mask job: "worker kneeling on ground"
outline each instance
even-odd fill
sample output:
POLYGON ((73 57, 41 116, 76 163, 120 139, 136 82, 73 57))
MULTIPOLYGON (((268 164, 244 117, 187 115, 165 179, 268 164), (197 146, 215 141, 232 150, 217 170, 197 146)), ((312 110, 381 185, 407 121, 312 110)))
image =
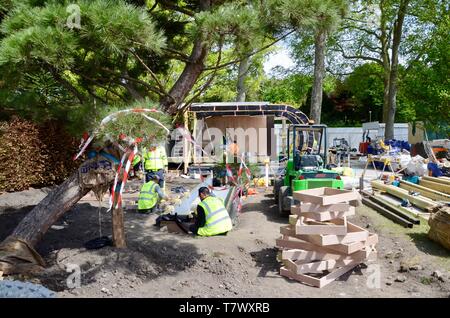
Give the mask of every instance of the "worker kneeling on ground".
POLYGON ((200 236, 207 236, 224 235, 232 229, 232 222, 222 200, 212 195, 210 191, 207 187, 201 187, 199 190, 199 197, 201 201, 197 207, 196 218, 196 222, 190 228, 190 230, 200 236))
POLYGON ((154 174, 149 181, 144 184, 141 189, 138 201, 138 212, 148 214, 156 211, 158 204, 159 199, 166 198, 168 197, 163 193, 161 188, 158 183, 159 179, 158 175, 154 174))

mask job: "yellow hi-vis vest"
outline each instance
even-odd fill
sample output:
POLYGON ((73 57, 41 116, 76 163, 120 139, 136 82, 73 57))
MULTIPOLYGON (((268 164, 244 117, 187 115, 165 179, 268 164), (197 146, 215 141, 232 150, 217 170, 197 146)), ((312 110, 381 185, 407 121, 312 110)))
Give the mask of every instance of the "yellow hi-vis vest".
POLYGON ((144 160, 144 169, 147 170, 155 170, 164 169, 167 164, 167 158, 165 150, 161 147, 157 147, 154 151, 145 151, 143 158, 144 160))
POLYGON ((203 209, 205 213, 205 225, 197 230, 197 234, 201 236, 211 236, 219 234, 230 231, 232 228, 232 222, 222 200, 216 197, 209 196, 200 203, 199 204, 203 209))
POLYGON ((132 166, 134 166, 140 162, 141 160, 141 159, 139 155, 136 155, 133 160, 132 162, 132 166))
POLYGON ((156 192, 156 188, 157 184, 153 181, 149 181, 142 186, 139 196, 138 203, 138 210, 142 210, 149 209, 153 208, 156 204, 158 199, 158 193, 156 192))

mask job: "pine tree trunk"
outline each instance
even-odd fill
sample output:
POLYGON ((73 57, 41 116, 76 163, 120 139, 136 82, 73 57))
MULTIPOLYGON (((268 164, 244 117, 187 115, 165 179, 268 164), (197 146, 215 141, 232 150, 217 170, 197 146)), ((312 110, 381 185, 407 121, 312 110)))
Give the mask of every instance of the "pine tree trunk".
POLYGON ((250 63, 250 59, 247 57, 242 60, 241 61, 239 65, 238 77, 237 86, 237 93, 236 102, 245 102, 246 100, 246 91, 247 89, 245 83, 246 78, 248 73, 250 63))
POLYGON ((76 172, 54 190, 47 195, 33 210, 28 213, 15 229, 11 235, 24 241, 34 246, 40 241, 47 231, 63 214, 69 210, 83 197, 90 191, 90 189, 82 188, 79 182, 78 176, 78 172, 76 172))
MULTIPOLYGON (((65 213, 69 210, 94 187, 107 187, 114 179, 114 175, 113 170, 105 170, 107 171, 99 176, 95 171, 89 185, 82 185, 79 174, 80 168, 65 181, 49 194, 21 220, 10 236, 0 243, 0 270, 6 274, 23 273, 34 271, 36 268, 44 266, 44 262, 34 248, 43 237, 51 226, 65 213)), ((93 161, 86 161, 83 168, 89 167, 93 161)))
MULTIPOLYGON (((192 89, 200 76, 204 70, 204 65, 210 46, 206 35, 200 34, 194 43, 189 59, 182 73, 169 92, 169 96, 161 97, 160 104, 163 109, 174 115, 178 112, 179 107, 192 89)), ((208 11, 211 7, 211 0, 200 0, 200 7, 202 11, 208 11)))
POLYGON ((315 55, 314 78, 314 82, 312 90, 310 118, 317 124, 320 124, 323 90, 323 82, 325 74, 325 55, 327 35, 325 30, 320 30, 315 37, 315 55))

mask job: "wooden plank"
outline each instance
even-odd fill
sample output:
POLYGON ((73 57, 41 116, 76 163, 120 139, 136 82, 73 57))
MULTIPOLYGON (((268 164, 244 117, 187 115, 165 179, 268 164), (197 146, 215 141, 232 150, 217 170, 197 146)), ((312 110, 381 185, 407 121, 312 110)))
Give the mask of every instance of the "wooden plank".
POLYGON ((339 268, 335 270, 329 274, 320 278, 316 278, 305 274, 296 274, 284 267, 280 268, 280 275, 284 276, 297 281, 316 287, 321 288, 327 285, 332 282, 339 277, 352 269, 358 265, 359 263, 357 260, 347 265, 339 268))
POLYGON ((392 195, 402 199, 408 199, 411 203, 420 208, 427 210, 431 209, 438 204, 432 200, 422 196, 415 196, 409 195, 407 190, 397 187, 390 185, 386 185, 381 181, 375 180, 371 182, 372 187, 386 192, 392 195))
POLYGON ((347 190, 342 190, 324 187, 323 188, 309 189, 311 190, 294 191, 293 195, 295 199, 300 200, 298 201, 322 205, 328 205, 347 202, 350 201, 359 200, 360 198, 359 193, 347 190))
POLYGON ((347 222, 347 235, 299 235, 295 234, 295 231, 291 225, 285 226, 280 227, 281 234, 288 235, 292 237, 312 243, 321 246, 325 246, 339 244, 344 244, 362 241, 368 240, 369 232, 352 224, 349 222, 347 222))
POLYGON ((290 271, 290 270, 283 266, 283 267, 280 268, 280 275, 288 278, 311 286, 320 288, 320 279, 303 274, 296 274, 290 271))
POLYGON ((439 177, 423 176, 420 181, 425 180, 437 183, 448 185, 450 186, 450 179, 445 177, 439 177))
POLYGON ((349 259, 351 260, 323 260, 321 261, 302 264, 295 263, 297 271, 296 272, 297 274, 310 273, 321 273, 324 271, 330 271, 336 268, 337 267, 346 266, 356 261, 354 260, 349 259))
POLYGON ((367 206, 373 209, 387 218, 403 226, 408 228, 412 228, 413 227, 413 223, 399 215, 391 211, 377 203, 367 198, 363 198, 363 203, 367 206))
MULTIPOLYGON (((435 190, 432 186, 424 184, 423 185, 417 185, 413 183, 401 180, 400 183, 400 188, 410 191, 414 191, 418 192, 422 195, 433 200, 444 201, 450 201, 450 195, 447 194, 439 191, 435 190)), ((442 185, 436 185, 443 189, 445 187, 442 185)), ((448 188, 449 188, 450 191, 450 185, 448 188)), ((427 183, 427 181, 424 182, 427 183)))
POLYGON ((425 179, 426 180, 422 179, 419 181, 419 185, 439 192, 445 194, 450 194, 450 185, 445 184, 432 181, 425 179))
POLYGON ((295 229, 296 234, 299 235, 329 234, 338 235, 347 235, 347 230, 346 219, 338 219, 343 221, 341 225, 333 224, 326 224, 311 220, 312 221, 307 221, 304 217, 300 217, 296 224, 295 229))
POLYGON ((384 205, 386 207, 392 207, 392 208, 402 212, 402 215, 404 215, 406 219, 415 224, 420 224, 420 220, 416 218, 417 214, 414 214, 412 210, 403 207, 399 204, 386 199, 386 197, 379 194, 373 194, 373 199, 371 198, 373 200, 380 203, 380 205, 384 205))
POLYGON ((328 260, 323 260, 319 261, 300 264, 296 262, 289 260, 283 260, 284 266, 292 272, 296 274, 317 273, 322 273, 325 271, 330 271, 338 267, 345 266, 349 264, 354 262, 356 260, 335 260, 332 259, 328 260))
POLYGON ((367 240, 369 233, 368 231, 357 226, 347 221, 347 235, 316 235, 318 236, 313 235, 309 235, 311 238, 311 240, 308 239, 306 240, 323 246, 339 244, 344 244, 356 242, 363 241, 367 240))
POLYGON ((351 216, 355 214, 355 208, 351 206, 351 210, 347 212, 326 212, 328 211, 318 213, 314 212, 301 212, 300 215, 316 221, 329 221, 329 220, 341 218, 351 216))
POLYGON ((286 238, 281 238, 276 240, 276 245, 278 248, 287 249, 293 249, 312 250, 318 252, 324 253, 341 254, 345 256, 348 256, 338 251, 319 246, 316 245, 312 243, 302 240, 298 239, 286 238))
POLYGON ((301 206, 296 206, 294 210, 295 210, 295 214, 303 212, 313 212, 317 213, 326 212, 345 212, 349 211, 352 207, 347 203, 342 203, 327 205, 321 205, 309 203, 303 203, 299 205, 301 206))
POLYGON ((307 262, 319 260, 327 260, 331 259, 336 260, 361 260, 367 259, 370 254, 370 248, 364 248, 356 252, 351 255, 346 255, 334 253, 321 252, 314 250, 293 249, 287 250, 283 250, 281 253, 281 259, 284 260, 289 259, 293 261, 299 261, 307 262))
POLYGON ((328 249, 345 254, 346 255, 350 255, 359 251, 367 247, 373 246, 378 243, 378 235, 376 234, 371 234, 366 241, 357 242, 349 243, 345 243, 330 245, 326 246, 328 249))

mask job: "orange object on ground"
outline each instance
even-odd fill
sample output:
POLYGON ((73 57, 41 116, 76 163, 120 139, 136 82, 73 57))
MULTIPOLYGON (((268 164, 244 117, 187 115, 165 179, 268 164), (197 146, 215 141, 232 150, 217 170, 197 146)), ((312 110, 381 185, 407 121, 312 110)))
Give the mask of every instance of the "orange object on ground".
POLYGON ((248 188, 247 192, 249 196, 250 195, 254 195, 258 193, 257 192, 256 189, 252 188, 248 188))

